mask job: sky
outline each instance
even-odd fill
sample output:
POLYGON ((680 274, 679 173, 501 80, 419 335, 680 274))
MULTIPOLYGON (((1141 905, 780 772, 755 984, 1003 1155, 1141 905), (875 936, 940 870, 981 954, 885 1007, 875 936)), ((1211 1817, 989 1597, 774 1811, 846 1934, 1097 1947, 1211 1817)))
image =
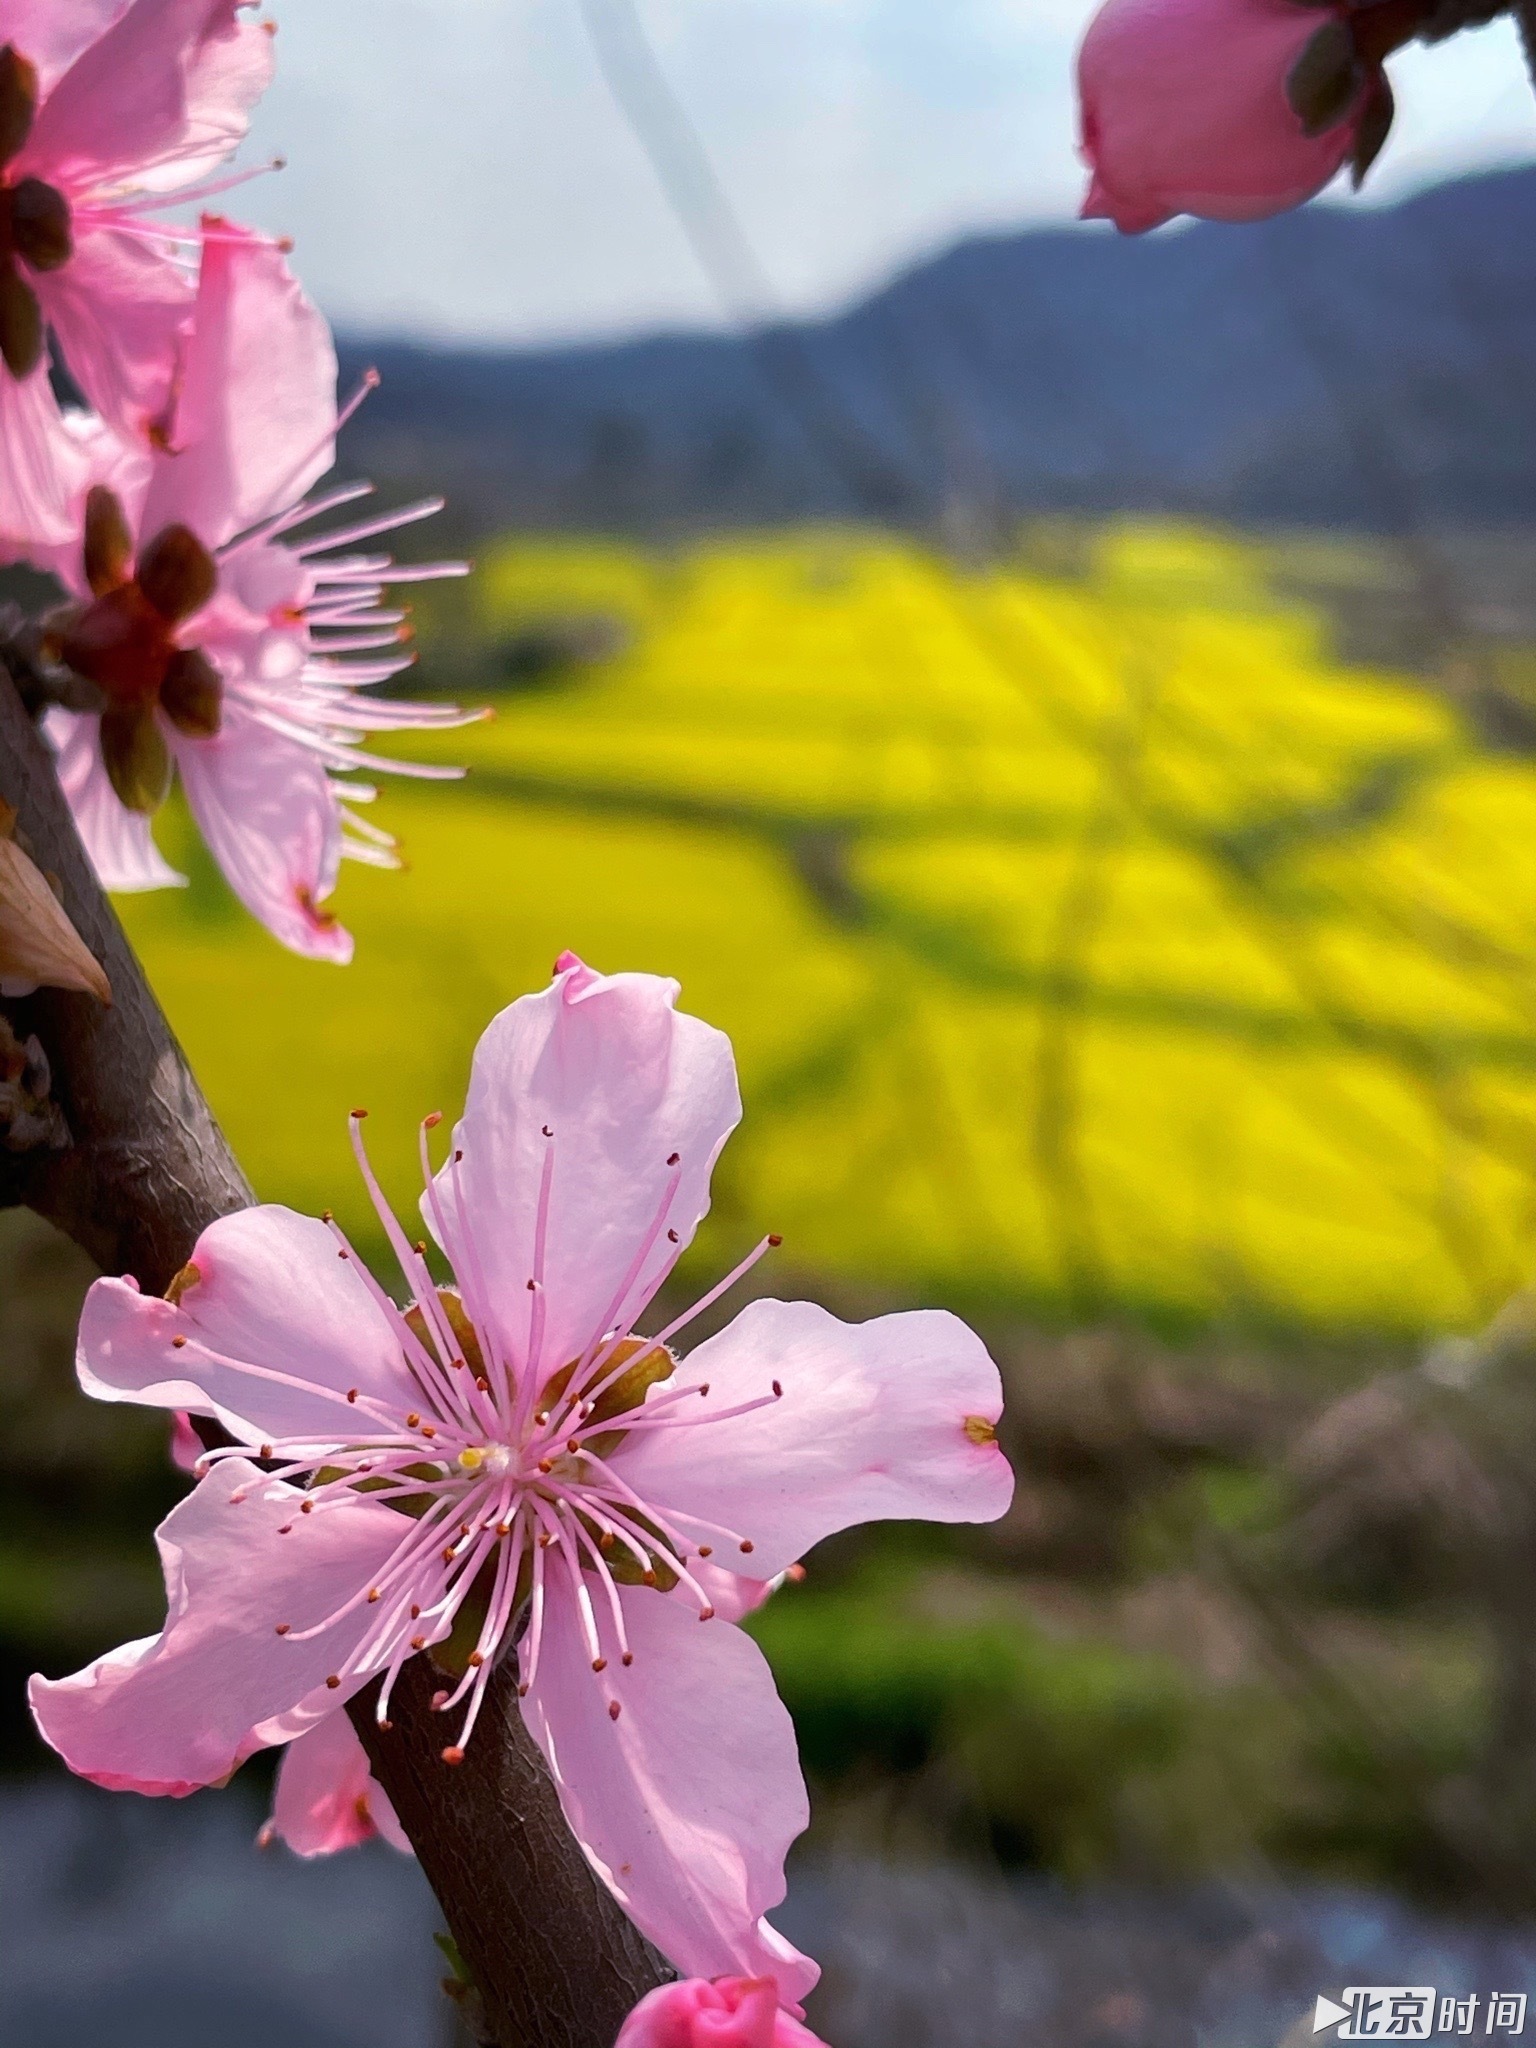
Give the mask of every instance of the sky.
MULTIPOLYGON (((510 345, 720 324, 718 307, 597 67, 576 0, 277 0, 279 79, 258 112, 246 161, 282 153, 289 166, 240 194, 241 215, 295 236, 299 272, 335 323, 354 332, 510 345)), ((636 0, 657 56, 704 138, 782 310, 826 310, 965 233, 1072 217, 1082 185, 1073 138, 1072 58, 1091 8, 1080 0, 636 0)), ((1536 158, 1536 107, 1507 18, 1433 50, 1408 50, 1392 61, 1400 118, 1367 192, 1377 204, 1457 171, 1536 158)))

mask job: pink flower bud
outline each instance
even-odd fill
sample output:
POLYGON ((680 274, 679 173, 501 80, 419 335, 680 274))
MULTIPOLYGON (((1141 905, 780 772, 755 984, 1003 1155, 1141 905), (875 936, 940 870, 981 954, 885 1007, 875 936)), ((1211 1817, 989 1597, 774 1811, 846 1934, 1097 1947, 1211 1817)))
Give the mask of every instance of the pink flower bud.
POLYGON ((814 2035, 779 2005, 775 1980, 721 1977, 712 1981, 696 1978, 668 1984, 647 1995, 634 2009, 621 2030, 614 2048, 825 2048, 814 2035))
POLYGON ((1350 157, 1379 71, 1354 62, 1343 10, 1288 0, 1107 0, 1087 30, 1078 58, 1082 156, 1093 173, 1082 216, 1111 219, 1125 233, 1145 231, 1182 212, 1228 222, 1252 221, 1295 207, 1322 189, 1350 157), (1293 77, 1306 52, 1304 103, 1312 117, 1304 121, 1293 77), (1321 94, 1317 90, 1318 58, 1329 58, 1321 94))

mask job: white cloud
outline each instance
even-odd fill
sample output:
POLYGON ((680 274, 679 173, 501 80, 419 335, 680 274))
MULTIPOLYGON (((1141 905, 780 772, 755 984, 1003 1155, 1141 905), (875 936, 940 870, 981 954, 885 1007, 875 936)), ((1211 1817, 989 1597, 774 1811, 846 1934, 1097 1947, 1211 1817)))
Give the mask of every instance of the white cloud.
MULTIPOLYGON (((247 214, 296 235, 301 272, 334 319, 357 328, 509 342, 715 320, 712 297, 596 67, 572 0, 306 0, 279 15, 279 80, 260 114, 251 154, 282 150, 291 168, 245 194, 247 214)), ((1081 183, 1073 151, 1071 52, 1089 8, 1077 0, 640 0, 666 72, 687 103, 783 302, 797 311, 824 307, 966 229, 1071 216, 1081 183)), ((1509 23, 1395 60, 1401 119, 1373 189, 1385 197, 1448 170, 1536 155, 1536 114, 1509 23)))

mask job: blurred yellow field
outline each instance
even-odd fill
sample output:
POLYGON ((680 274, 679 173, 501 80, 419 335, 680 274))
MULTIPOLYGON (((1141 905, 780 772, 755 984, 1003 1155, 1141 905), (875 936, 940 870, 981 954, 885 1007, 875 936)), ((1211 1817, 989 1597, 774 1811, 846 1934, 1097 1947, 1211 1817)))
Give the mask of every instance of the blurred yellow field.
POLYGON ((629 647, 554 687, 502 695, 495 721, 432 744, 474 770, 465 786, 391 785, 377 808, 411 863, 404 876, 349 872, 336 905, 359 939, 346 972, 290 959, 236 908, 178 821, 163 836, 193 888, 122 904, 131 933, 237 1148, 264 1196, 335 1210, 372 1242, 347 1150, 344 1112, 361 1102, 388 1186, 411 1200, 418 1116, 458 1105, 473 1041, 494 1008, 545 979, 557 951, 678 976, 686 1004, 731 1032, 741 1061, 748 1123, 726 1158, 702 1255, 715 1260, 771 1227, 802 1274, 982 1310, 1411 1331, 1475 1324, 1525 1277, 1536 1248, 1536 773, 1481 748, 1442 700, 1412 679, 1339 667, 1315 618, 1268 595, 1259 553, 1213 536, 1131 525, 1103 536, 1087 576, 1057 581, 1019 567, 964 573, 910 544, 846 532, 713 544, 665 559, 591 544, 505 544, 485 562, 453 637, 489 647, 530 619, 597 611, 627 623, 629 647))

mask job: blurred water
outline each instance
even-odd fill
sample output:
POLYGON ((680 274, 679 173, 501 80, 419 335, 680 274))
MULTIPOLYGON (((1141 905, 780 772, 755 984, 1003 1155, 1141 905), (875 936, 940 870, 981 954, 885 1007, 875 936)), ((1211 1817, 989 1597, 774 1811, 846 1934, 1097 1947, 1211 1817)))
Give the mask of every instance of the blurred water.
MULTIPOLYGON (((839 2048, 1177 2048, 1300 2048, 1317 1994, 1361 1983, 1435 1984, 1441 1994, 1482 1994, 1474 2035, 1487 2044, 1486 1999, 1493 1990, 1528 1994, 1527 2036, 1536 2040, 1536 1929, 1456 1924, 1379 1895, 1315 1886, 1214 1884, 1175 1892, 1067 1891, 1043 1882, 1010 1883, 955 1866, 900 1867, 846 1855, 801 1868, 780 1923, 827 1966, 812 2019, 839 2048)), ((430 1934, 439 1921, 415 1864, 379 1846, 313 1864, 251 1845, 260 1811, 241 1788, 179 1802, 140 1800, 57 1778, 0 1787, 0 2048, 375 2048, 438 2048, 452 2037, 430 1934)))

